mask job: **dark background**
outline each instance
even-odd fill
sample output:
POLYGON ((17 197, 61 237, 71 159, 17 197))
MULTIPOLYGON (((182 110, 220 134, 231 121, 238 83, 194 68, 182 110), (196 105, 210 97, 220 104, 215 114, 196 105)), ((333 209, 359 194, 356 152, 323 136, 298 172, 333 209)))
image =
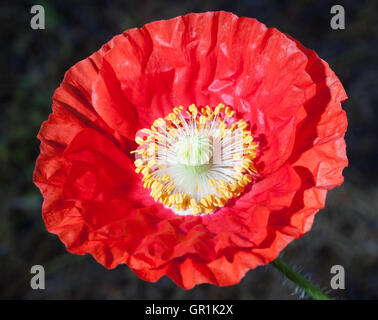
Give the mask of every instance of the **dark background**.
POLYGON ((342 186, 328 193, 326 208, 318 213, 312 231, 300 239, 290 244, 284 251, 284 260, 300 269, 320 287, 330 290, 331 265, 340 264, 346 269, 346 290, 329 291, 330 296, 340 299, 378 299, 378 168, 377 164, 378 82, 378 19, 377 1, 338 1, 300 0, 295 1, 223 0, 160 1, 154 0, 84 1, 7 1, 0 4, 0 101, 1 105, 0 126, 0 298, 33 299, 295 299, 301 296, 272 266, 260 267, 249 272, 239 285, 221 288, 210 285, 201 285, 190 291, 181 290, 167 277, 156 283, 143 282, 124 265, 108 271, 88 255, 80 256, 68 253, 57 237, 47 232, 41 217, 41 195, 32 182, 32 174, 40 146, 36 136, 40 126, 50 113, 53 93, 63 78, 64 72, 77 62, 87 57, 115 35, 129 28, 138 27, 155 20, 166 19, 187 13, 214 10, 226 10, 241 16, 253 17, 269 26, 291 35, 316 52, 327 61, 343 83, 349 98, 343 105, 348 115, 349 127, 346 135, 347 149, 350 165, 344 172, 345 182, 342 186), (35 290, 30 289, 30 267, 36 264, 44 265, 46 272, 46 290, 35 290), (46 30, 32 30, 30 26, 30 9, 33 4, 43 4, 46 14, 46 30), (330 7, 342 3, 346 12, 346 30, 332 30, 330 26, 330 7))

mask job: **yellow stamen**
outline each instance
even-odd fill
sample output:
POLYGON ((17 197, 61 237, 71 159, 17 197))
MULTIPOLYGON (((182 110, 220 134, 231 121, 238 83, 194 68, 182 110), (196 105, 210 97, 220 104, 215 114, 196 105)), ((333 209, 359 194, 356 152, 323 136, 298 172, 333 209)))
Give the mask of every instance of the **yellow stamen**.
MULTIPOLYGON (((159 118, 154 121, 152 126, 141 130, 145 137, 136 137, 135 142, 142 147, 131 152, 139 155, 140 158, 135 160, 135 172, 143 174, 142 180, 145 188, 150 189, 150 194, 154 199, 169 207, 174 207, 177 211, 190 209, 191 213, 195 215, 212 212, 216 209, 224 206, 228 200, 241 194, 246 186, 253 181, 252 175, 257 172, 253 161, 257 154, 257 145, 248 129, 248 124, 243 120, 239 120, 230 124, 231 120, 226 120, 234 117, 235 111, 223 104, 218 104, 213 111, 208 106, 198 109, 195 104, 191 104, 185 112, 183 107, 173 108, 173 111, 163 118, 159 118), (169 168, 169 163, 165 164, 156 158, 159 153, 159 148, 170 143, 165 136, 158 133, 159 128, 163 127, 172 139, 180 139, 182 133, 189 124, 185 123, 188 117, 195 120, 190 123, 195 123, 200 133, 209 123, 216 124, 221 139, 227 137, 237 128, 241 131, 240 137, 243 137, 242 146, 245 151, 232 153, 231 158, 235 163, 230 167, 233 182, 229 180, 216 179, 210 176, 205 185, 196 184, 193 191, 197 196, 180 191, 168 171, 160 171, 169 168)), ((191 143, 188 147, 189 152, 195 152, 194 147, 191 143)), ((188 155, 181 151, 178 155, 184 159, 188 155)))

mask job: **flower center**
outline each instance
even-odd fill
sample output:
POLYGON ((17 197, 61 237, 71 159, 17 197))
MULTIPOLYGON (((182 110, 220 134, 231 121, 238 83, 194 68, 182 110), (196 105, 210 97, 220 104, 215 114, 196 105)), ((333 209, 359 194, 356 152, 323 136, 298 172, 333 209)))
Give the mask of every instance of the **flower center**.
POLYGON ((163 118, 155 120, 151 128, 141 130, 143 136, 138 135, 135 140, 140 146, 135 151, 137 158, 135 162, 137 173, 142 173, 143 177, 144 187, 151 189, 151 196, 173 210, 177 214, 195 214, 211 213, 226 204, 228 200, 241 194, 246 186, 253 181, 253 177, 257 172, 254 166, 253 160, 256 156, 257 148, 247 124, 243 119, 236 120, 235 113, 231 108, 220 104, 212 111, 208 105, 200 110, 193 104, 184 112, 184 107, 174 108, 172 113, 163 118))
POLYGON ((182 164, 190 166, 198 166, 209 163, 210 159, 212 155, 212 145, 209 137, 207 137, 196 135, 188 135, 176 142, 175 149, 177 156, 177 161, 182 164))

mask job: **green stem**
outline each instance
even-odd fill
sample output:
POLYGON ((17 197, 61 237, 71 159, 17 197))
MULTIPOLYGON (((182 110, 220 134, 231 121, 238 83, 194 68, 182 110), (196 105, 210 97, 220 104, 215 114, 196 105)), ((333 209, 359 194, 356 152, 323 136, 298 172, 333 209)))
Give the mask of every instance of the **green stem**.
POLYGON ((271 266, 272 265, 298 286, 303 289, 306 293, 316 300, 330 300, 330 298, 318 288, 314 285, 308 280, 279 258, 278 258, 271 262, 271 266))

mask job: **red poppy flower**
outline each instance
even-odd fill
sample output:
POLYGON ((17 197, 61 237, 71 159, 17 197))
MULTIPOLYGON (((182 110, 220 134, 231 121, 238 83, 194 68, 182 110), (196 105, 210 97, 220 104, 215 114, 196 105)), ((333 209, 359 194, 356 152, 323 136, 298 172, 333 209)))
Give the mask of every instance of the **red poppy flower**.
POLYGON ((317 211, 324 207, 327 191, 343 182, 342 169, 347 166, 344 136, 348 121, 340 105, 347 97, 340 82, 327 63, 297 41, 273 28, 268 28, 254 19, 238 17, 228 12, 208 12, 177 17, 169 20, 152 22, 139 29, 128 30, 114 38, 91 56, 79 62, 68 71, 53 97, 52 114, 40 129, 41 152, 36 163, 34 181, 44 196, 43 217, 48 231, 58 235, 70 252, 78 254, 89 253, 108 269, 125 263, 142 279, 154 282, 166 274, 183 288, 189 289, 200 283, 210 283, 222 286, 237 284, 248 270, 270 262, 292 241, 310 230, 317 211), (217 150, 222 153, 218 161, 214 161, 217 150))

